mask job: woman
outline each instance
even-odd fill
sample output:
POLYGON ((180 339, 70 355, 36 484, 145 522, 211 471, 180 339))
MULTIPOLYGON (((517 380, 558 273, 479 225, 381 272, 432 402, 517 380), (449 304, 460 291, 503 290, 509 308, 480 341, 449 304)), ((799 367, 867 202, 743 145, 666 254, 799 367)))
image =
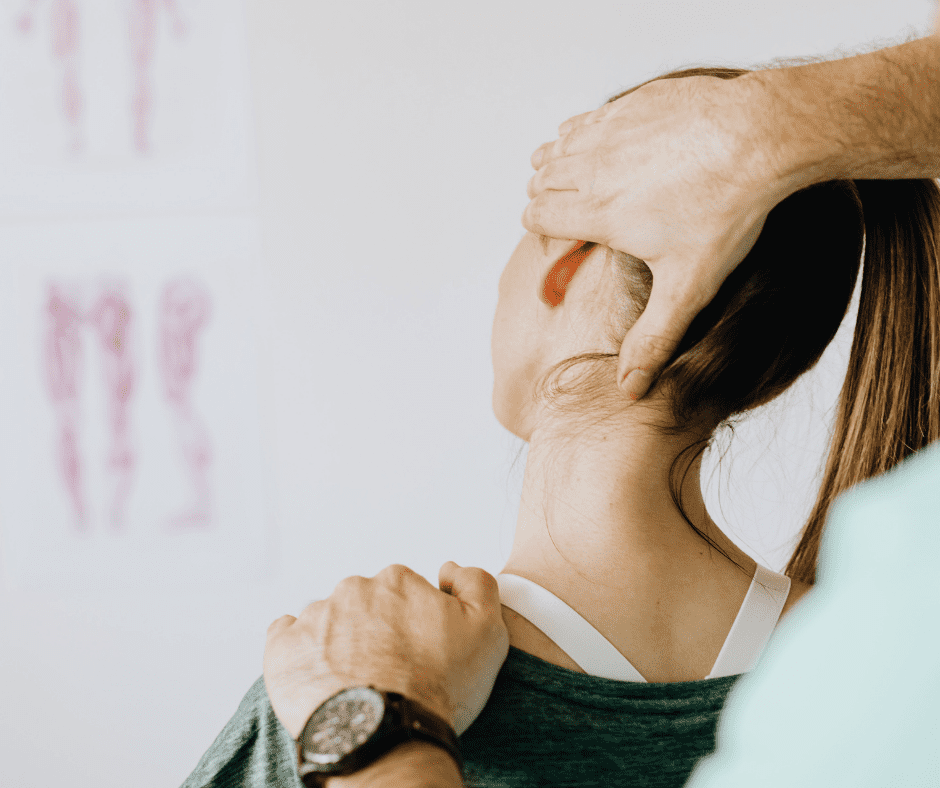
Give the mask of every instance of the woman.
MULTIPOLYGON (((512 647, 487 704, 471 726, 459 730, 467 786, 683 785, 698 758, 714 749, 717 716, 734 683, 758 658, 775 627, 813 585, 822 525, 836 496, 866 478, 880 474, 940 436, 940 416, 932 382, 938 379, 940 294, 937 257, 940 196, 935 181, 824 182, 792 194, 769 214, 757 243, 690 328, 652 390, 643 402, 629 405, 614 380, 620 342, 648 301, 652 277, 643 262, 608 249, 526 235, 503 271, 493 334, 494 410, 502 425, 531 444, 511 558, 497 578, 512 647), (864 244, 866 262, 856 332, 820 493, 784 577, 759 566, 722 534, 705 510, 699 483, 700 457, 718 427, 779 395, 818 361, 848 310, 864 244)), ((292 739, 270 710, 260 678, 185 785, 298 785, 292 739)), ((660 78, 706 75, 728 79, 747 72, 737 69, 685 69, 660 78)))

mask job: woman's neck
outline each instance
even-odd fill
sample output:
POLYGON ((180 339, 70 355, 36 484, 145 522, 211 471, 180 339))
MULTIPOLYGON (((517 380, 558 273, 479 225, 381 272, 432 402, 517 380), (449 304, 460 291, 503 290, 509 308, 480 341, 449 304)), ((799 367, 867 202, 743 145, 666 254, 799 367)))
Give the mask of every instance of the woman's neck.
MULTIPOLYGON (((644 588, 679 587, 698 581, 729 562, 694 531, 676 505, 669 485, 673 459, 689 444, 675 441, 668 445, 659 437, 614 430, 596 433, 561 446, 537 440, 530 442, 510 564, 563 577, 614 596, 629 588, 638 593, 644 588)), ((702 455, 689 450, 674 468, 677 492, 687 518, 753 575, 751 559, 718 528, 706 510, 700 484, 702 455)))

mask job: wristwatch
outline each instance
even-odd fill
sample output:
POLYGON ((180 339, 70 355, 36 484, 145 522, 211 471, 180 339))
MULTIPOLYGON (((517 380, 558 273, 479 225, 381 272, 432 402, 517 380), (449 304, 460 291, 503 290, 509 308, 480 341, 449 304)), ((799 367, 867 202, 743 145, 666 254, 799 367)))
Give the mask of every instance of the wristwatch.
POLYGON ((454 758, 463 777, 463 764, 455 731, 448 722, 417 703, 398 693, 381 691, 370 685, 344 689, 324 702, 311 716, 297 739, 298 775, 306 788, 324 788, 327 777, 351 774, 368 766, 399 744, 414 739, 432 742, 446 749, 454 758))

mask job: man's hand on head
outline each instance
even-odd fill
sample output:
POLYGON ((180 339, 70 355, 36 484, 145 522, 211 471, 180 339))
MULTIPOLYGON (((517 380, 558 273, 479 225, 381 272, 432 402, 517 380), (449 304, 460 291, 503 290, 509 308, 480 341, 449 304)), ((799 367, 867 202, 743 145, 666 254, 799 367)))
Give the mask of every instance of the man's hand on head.
POLYGON ((721 286, 754 245, 770 210, 785 196, 782 155, 775 147, 764 107, 768 102, 759 83, 743 76, 732 79, 700 76, 655 80, 597 110, 576 116, 561 124, 557 141, 539 146, 531 160, 537 171, 528 184, 530 201, 522 217, 525 228, 536 234, 598 242, 643 260, 653 272, 654 282, 649 304, 623 342, 617 379, 627 392, 642 396, 667 362, 696 315, 712 300, 721 286))

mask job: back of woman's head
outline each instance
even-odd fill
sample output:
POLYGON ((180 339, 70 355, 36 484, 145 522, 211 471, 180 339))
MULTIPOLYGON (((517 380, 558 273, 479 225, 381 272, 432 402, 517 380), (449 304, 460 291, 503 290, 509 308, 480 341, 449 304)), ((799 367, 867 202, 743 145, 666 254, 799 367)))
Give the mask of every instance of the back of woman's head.
MULTIPOLYGON (((695 434, 708 436, 687 448, 705 451, 719 425, 733 428, 734 418, 774 399, 816 365, 847 313, 856 284, 864 248, 864 274, 853 344, 819 494, 784 573, 803 582, 814 583, 823 524, 836 497, 855 484, 884 472, 940 436, 940 190, 934 180, 837 180, 814 184, 787 197, 771 211, 753 248, 726 280, 711 303, 696 317, 648 395, 664 401, 669 418, 647 425, 666 435, 695 434)), ((612 406, 611 386, 618 355, 592 353, 568 359, 549 369, 539 385, 540 397, 556 408, 581 414, 612 406), (556 382, 562 372, 577 364, 587 364, 587 372, 565 387, 556 382)), ((629 308, 622 325, 614 327, 611 338, 617 346, 648 303, 653 280, 651 270, 638 258, 607 250, 621 274, 629 308)), ((656 79, 704 76, 732 79, 749 72, 743 68, 690 68, 669 73, 656 79)), ((692 529, 725 554, 687 518, 673 484, 673 499, 692 529)), ((610 102, 644 86, 646 82, 611 98, 610 102)))

